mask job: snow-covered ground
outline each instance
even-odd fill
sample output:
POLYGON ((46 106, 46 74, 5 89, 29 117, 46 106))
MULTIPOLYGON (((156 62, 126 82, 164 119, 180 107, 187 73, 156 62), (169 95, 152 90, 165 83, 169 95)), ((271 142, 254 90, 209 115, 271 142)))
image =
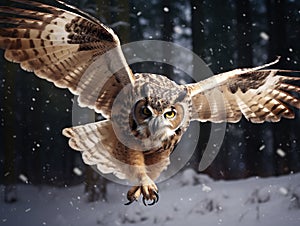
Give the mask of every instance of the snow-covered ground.
POLYGON ((18 185, 18 203, 7 204, 3 203, 3 186, 1 186, 0 217, 0 225, 21 226, 51 225, 56 226, 78 225, 82 226, 99 225, 164 225, 168 226, 197 225, 213 226, 217 225, 232 226, 238 225, 249 226, 259 225, 266 226, 300 226, 300 174, 292 174, 287 176, 267 178, 252 178, 244 180, 228 181, 215 181, 204 175, 195 174, 193 170, 186 170, 167 181, 159 184, 160 192, 160 200, 158 204, 147 208, 140 202, 127 206, 122 204, 126 202, 126 186, 110 183, 108 187, 108 202, 87 203, 83 194, 83 186, 62 188, 44 187, 36 187, 28 185, 18 185))

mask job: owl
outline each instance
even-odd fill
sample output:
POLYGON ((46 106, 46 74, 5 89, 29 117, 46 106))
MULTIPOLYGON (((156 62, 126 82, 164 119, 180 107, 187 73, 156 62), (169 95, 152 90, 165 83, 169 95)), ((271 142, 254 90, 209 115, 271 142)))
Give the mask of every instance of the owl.
POLYGON ((279 74, 286 71, 266 68, 278 62, 278 59, 268 64, 252 68, 238 69, 216 75, 202 81, 190 84, 180 85, 162 75, 147 73, 133 73, 128 65, 122 52, 120 42, 113 30, 103 24, 98 20, 74 7, 58 1, 61 7, 56 7, 39 2, 26 0, 11 0, 16 3, 16 7, 1 6, 0 48, 5 49, 5 59, 20 64, 21 68, 53 83, 60 88, 66 88, 77 97, 80 107, 87 107, 104 116, 104 120, 84 125, 67 128, 61 133, 69 139, 69 144, 72 149, 81 151, 83 160, 86 164, 96 166, 98 170, 105 174, 110 173, 121 179, 127 180, 134 184, 127 193, 128 205, 142 198, 144 205, 152 205, 158 202, 158 190, 155 181, 170 163, 169 157, 192 121, 209 122, 223 122, 236 123, 243 117, 254 123, 261 123, 265 121, 276 122, 283 118, 294 118, 293 108, 300 108, 300 100, 296 97, 300 92, 300 87, 292 84, 300 78, 280 75, 279 74))

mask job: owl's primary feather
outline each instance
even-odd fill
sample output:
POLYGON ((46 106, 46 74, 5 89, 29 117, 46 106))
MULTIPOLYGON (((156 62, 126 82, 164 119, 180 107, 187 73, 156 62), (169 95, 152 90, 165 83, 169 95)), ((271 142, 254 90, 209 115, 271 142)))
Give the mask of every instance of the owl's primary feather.
POLYGON ((158 200, 158 189, 154 182, 170 163, 170 155, 186 130, 191 120, 218 122, 238 122, 244 116, 252 122, 259 123, 266 121, 277 122, 283 117, 288 118, 294 118, 292 107, 300 108, 300 101, 297 96, 300 92, 300 88, 290 82, 300 81, 299 77, 290 77, 279 75, 288 71, 264 69, 279 61, 249 69, 238 69, 220 74, 194 84, 179 85, 165 77, 160 75, 145 73, 132 74, 122 52, 119 39, 115 33, 96 19, 74 7, 58 1, 63 7, 61 8, 31 0, 10 0, 16 3, 16 7, 0 6, 0 48, 5 49, 5 58, 11 62, 19 63, 24 70, 33 72, 39 77, 54 83, 57 87, 67 88, 74 94, 78 96, 80 106, 91 108, 105 116, 106 120, 85 125, 64 129, 62 134, 69 138, 69 146, 75 150, 82 151, 83 161, 89 165, 94 165, 103 173, 112 173, 119 178, 130 180, 134 185, 127 193, 129 204, 143 196, 143 201, 151 200, 154 205, 158 200))

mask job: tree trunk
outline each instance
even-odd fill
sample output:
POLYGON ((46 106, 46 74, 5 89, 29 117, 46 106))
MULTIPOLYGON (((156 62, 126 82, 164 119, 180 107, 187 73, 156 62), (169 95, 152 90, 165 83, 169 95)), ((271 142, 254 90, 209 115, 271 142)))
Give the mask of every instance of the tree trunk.
MULTIPOLYGON (((251 9, 249 0, 235 0, 236 6, 237 30, 237 56, 238 54, 237 63, 237 67, 251 67, 253 63, 252 44, 252 30, 251 9)), ((255 163, 257 159, 257 143, 258 137, 253 136, 254 127, 255 126, 243 119, 241 120, 241 129, 238 124, 234 125, 235 129, 240 131, 238 137, 233 137, 233 140, 229 141, 230 142, 237 140, 242 144, 237 150, 239 153, 239 158, 235 160, 239 161, 238 165, 237 163, 236 174, 237 177, 243 177, 250 176, 256 174, 255 163)))
POLYGON ((253 57, 252 50, 252 29, 251 14, 251 10, 249 0, 235 0, 236 4, 237 32, 237 45, 238 57, 238 61, 237 63, 239 67, 247 67, 252 66, 252 61, 253 57))
POLYGON ((117 26, 115 30, 120 38, 121 42, 121 44, 124 44, 129 42, 130 32, 130 25, 129 14, 130 16, 129 9, 129 2, 125 0, 115 0, 112 2, 115 4, 113 5, 118 7, 118 11, 117 13, 113 12, 112 17, 112 23, 123 22, 118 26, 117 26))
MULTIPOLYGON (((269 31, 269 44, 268 51, 269 61, 273 60, 277 56, 283 56, 283 58, 276 67, 280 68, 284 68, 285 60, 285 56, 287 55, 287 51, 288 47, 286 45, 287 38, 286 35, 286 22, 284 16, 285 15, 286 1, 284 0, 279 1, 275 0, 267 0, 267 11, 269 31)), ((277 154, 277 149, 284 149, 281 144, 285 144, 289 142, 289 136, 282 136, 291 133, 290 129, 293 122, 286 120, 283 122, 273 124, 269 126, 273 133, 274 148, 273 151, 273 164, 275 165, 276 175, 286 174, 289 170, 288 161, 288 153, 285 149, 286 156, 281 156, 277 154)))
MULTIPOLYGON (((170 0, 164 0, 166 1, 162 1, 163 18, 162 35, 163 41, 170 42, 174 41, 172 36, 174 27, 172 15, 173 10, 172 5, 172 1, 170 0)), ((163 53, 163 59, 165 59, 165 62, 170 62, 172 57, 172 54, 168 48, 167 49, 168 45, 164 44, 162 49, 163 53)), ((172 65, 164 64, 163 67, 163 74, 167 76, 172 79, 174 78, 173 75, 173 67, 172 65)))
MULTIPOLYGON (((202 1, 198 0, 190 0, 192 16, 191 20, 192 34, 192 42, 193 52, 200 57, 202 56, 203 50, 205 46, 204 31, 204 14, 203 10, 202 1)), ((198 69, 196 71, 197 65, 192 64, 194 65, 194 73, 198 73, 198 69)))
POLYGON ((14 113, 15 98, 14 93, 15 81, 16 71, 15 66, 8 62, 6 62, 5 73, 4 94, 2 101, 5 107, 4 110, 4 127, 3 125, 4 133, 4 184, 5 188, 4 193, 4 201, 7 203, 11 203, 17 201, 16 184, 16 162, 15 164, 16 156, 15 144, 16 134, 16 129, 14 113))
MULTIPOLYGON (((192 39, 192 45, 193 51, 197 56, 201 57, 205 46, 204 39, 204 19, 203 0, 190 0, 191 13, 192 17, 191 16, 192 39)), ((198 151, 195 151, 192 157, 189 165, 197 171, 199 167, 199 163, 200 163, 203 149, 204 151, 209 137, 205 135, 210 134, 211 123, 201 123, 201 132, 198 143, 197 148, 198 151)), ((198 73, 201 71, 201 65, 197 65, 197 60, 193 58, 192 66, 193 64, 193 69, 192 74, 193 78, 196 78, 198 73)), ((211 165, 205 172, 212 176, 215 174, 215 170, 211 165)))
POLYGON ((87 201, 90 202, 94 202, 99 200, 103 200, 106 201, 107 199, 106 195, 107 193, 107 188, 106 190, 107 184, 107 180, 98 173, 91 167, 90 166, 86 166, 86 173, 85 171, 86 176, 85 183, 86 181, 85 188, 85 192, 87 195, 87 201))

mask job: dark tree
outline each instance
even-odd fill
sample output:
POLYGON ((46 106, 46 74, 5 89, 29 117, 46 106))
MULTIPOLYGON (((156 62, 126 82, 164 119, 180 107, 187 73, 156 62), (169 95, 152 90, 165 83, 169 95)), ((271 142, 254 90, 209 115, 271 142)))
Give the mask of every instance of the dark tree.
MULTIPOLYGON (((273 0, 268 0, 266 1, 269 32, 269 41, 268 52, 269 60, 274 59, 275 56, 281 56, 282 59, 278 67, 282 68, 286 68, 287 63, 286 60, 286 56, 288 55, 287 36, 287 26, 286 24, 287 20, 285 16, 286 14, 286 1, 284 0, 277 1, 273 0)), ((272 125, 273 133, 274 147, 273 152, 274 150, 274 163, 276 171, 275 174, 278 175, 285 174, 290 172, 290 168, 288 159, 290 154, 285 150, 289 148, 284 145, 288 143, 291 143, 289 134, 291 134, 291 128, 293 123, 289 120, 282 120, 280 123, 272 125), (278 150, 284 151, 286 155, 285 156, 278 154, 278 150)))
MULTIPOLYGON (((163 17, 162 28, 162 37, 163 41, 170 42, 174 41, 173 40, 173 36, 174 24, 173 18, 174 8, 171 0, 165 0, 161 2, 162 4, 163 17)), ((166 64, 163 68, 163 74, 168 76, 173 77, 173 67, 170 65, 166 64)), ((171 60, 172 56, 172 53, 166 48, 164 48, 168 46, 166 45, 168 44, 164 45, 162 50, 163 52, 163 58, 167 61, 171 60)))
MULTIPOLYGON (((204 56, 205 41, 204 24, 205 17, 204 6, 203 1, 197 0, 190 0, 191 14, 191 21, 192 37, 191 35, 192 41, 192 49, 195 54, 200 57, 204 56)), ((200 123, 202 133, 199 138, 198 147, 197 145, 197 150, 194 154, 190 162, 190 166, 197 170, 198 170, 199 163, 201 159, 201 152, 205 149, 207 142, 208 138, 207 134, 209 134, 211 123, 200 123)), ((193 59, 192 66, 193 64, 193 77, 200 73, 201 69, 200 65, 197 65, 196 60, 197 59, 193 59)), ((207 173, 215 171, 211 167, 207 173)))
POLYGON ((238 67, 251 67, 252 65, 253 54, 252 53, 252 28, 251 9, 250 5, 249 0, 237 0, 235 1, 236 5, 236 17, 237 23, 236 27, 237 33, 237 53, 238 51, 237 63, 238 67))
POLYGON ((5 65, 6 77, 4 85, 4 94, 1 99, 1 102, 5 104, 5 109, 3 113, 3 121, 4 139, 3 150, 4 148, 4 186, 5 184, 4 193, 4 201, 8 203, 17 201, 16 186, 16 146, 15 142, 16 136, 16 122, 14 113, 15 109, 15 96, 14 94, 15 82, 16 66, 10 63, 6 62, 5 65))
MULTIPOLYGON (((237 23, 236 27, 237 33, 237 66, 241 68, 246 67, 251 67, 253 62, 252 43, 252 27, 251 8, 249 0, 236 0, 236 17, 237 23)), ((241 144, 234 152, 239 152, 239 158, 236 158, 238 162, 236 172, 236 177, 245 176, 249 176, 254 173, 255 175, 255 167, 257 147, 257 142, 259 139, 253 132, 255 129, 255 125, 247 121, 243 118, 240 124, 241 128, 240 129, 239 124, 233 125, 234 130, 240 130, 239 137, 241 144)))

